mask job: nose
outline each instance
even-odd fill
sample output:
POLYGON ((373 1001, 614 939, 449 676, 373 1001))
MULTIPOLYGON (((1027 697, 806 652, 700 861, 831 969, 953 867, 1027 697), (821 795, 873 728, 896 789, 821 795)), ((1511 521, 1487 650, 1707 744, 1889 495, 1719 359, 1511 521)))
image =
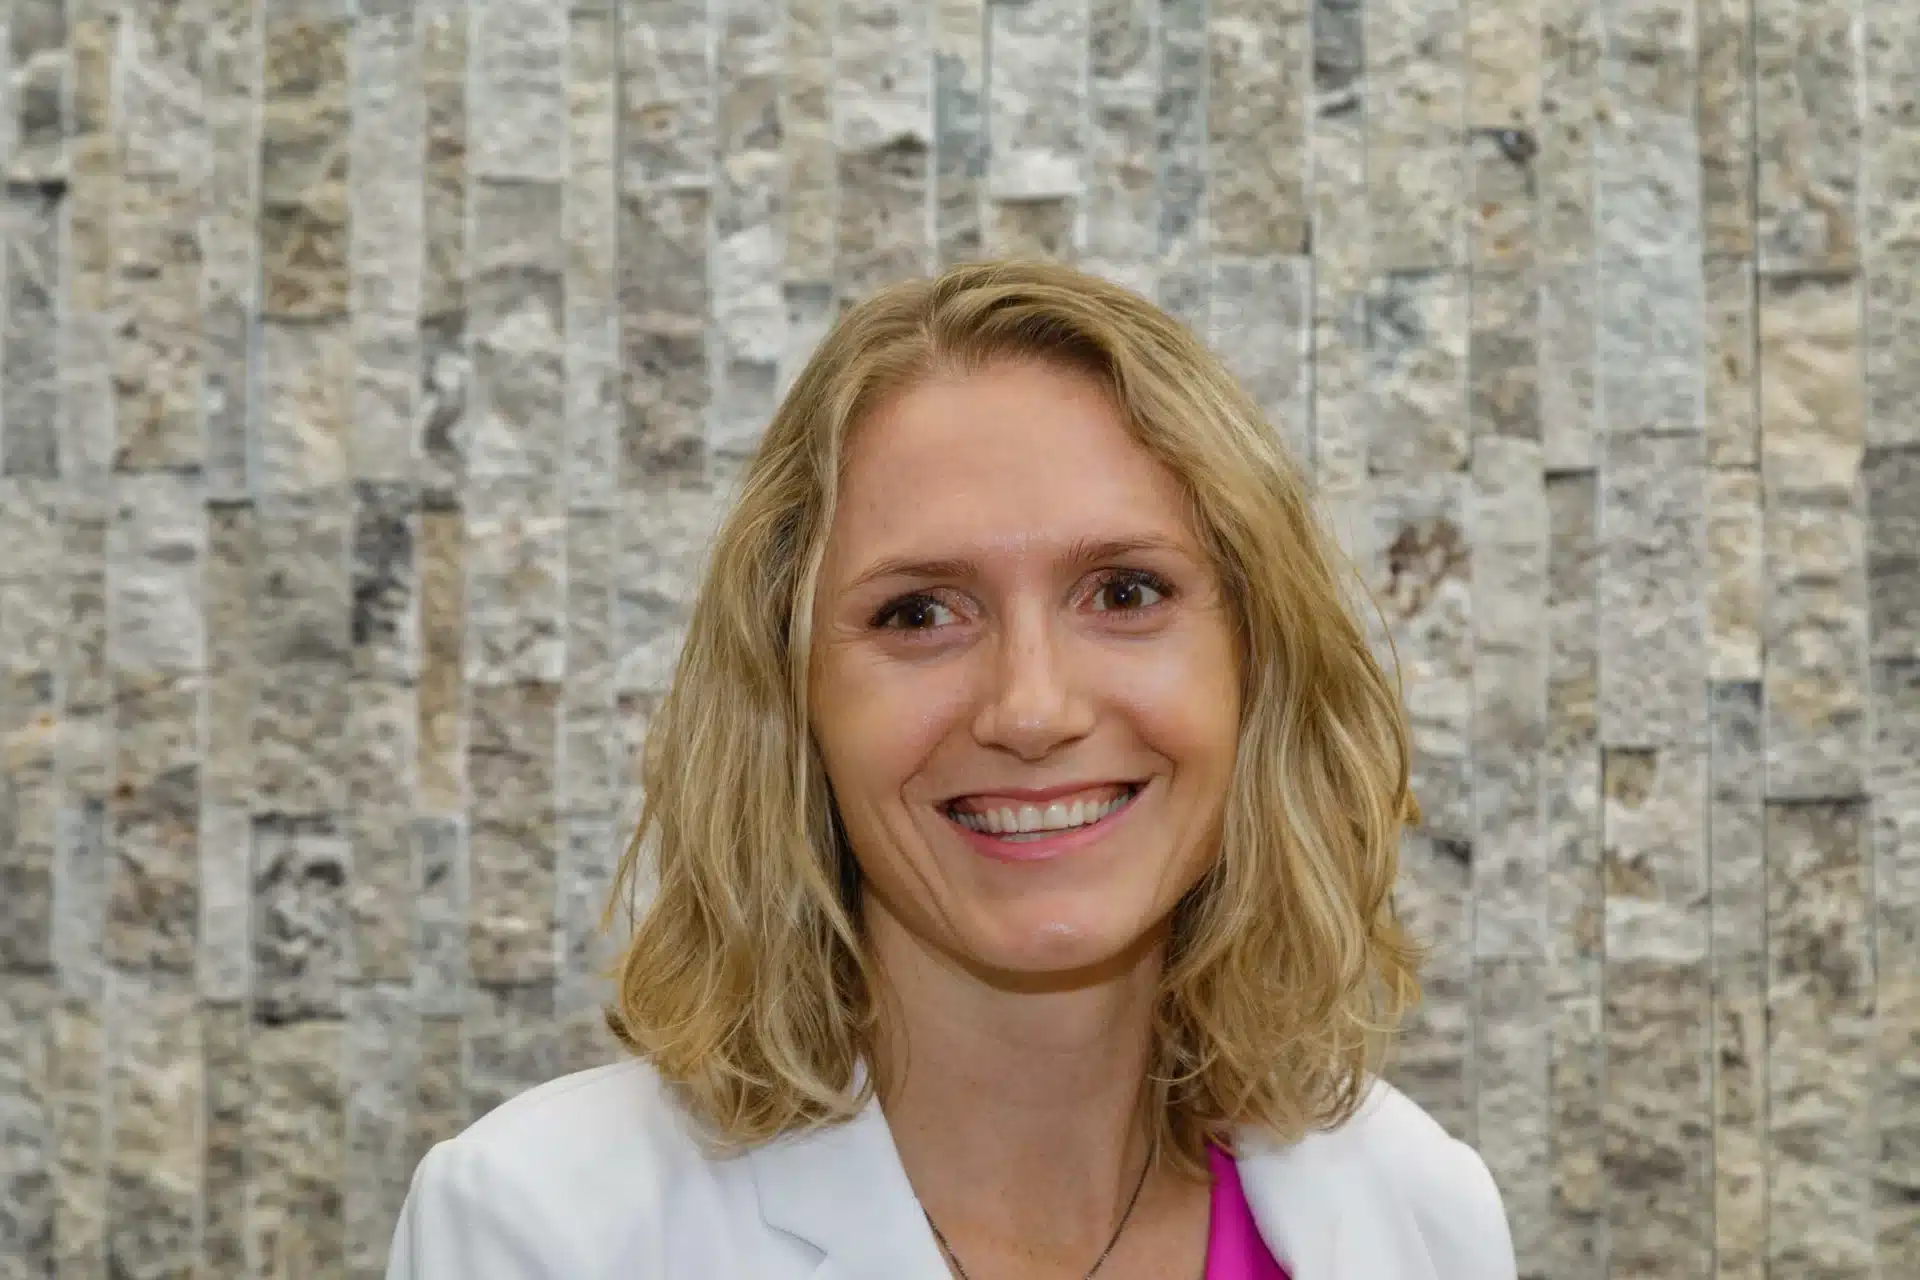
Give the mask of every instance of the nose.
POLYGON ((974 736, 981 745, 1010 752, 1025 760, 1038 760, 1090 733, 1094 725, 1093 703, 1061 654, 1062 640, 1043 617, 1026 617, 1007 627, 993 650, 991 683, 974 722, 974 736))

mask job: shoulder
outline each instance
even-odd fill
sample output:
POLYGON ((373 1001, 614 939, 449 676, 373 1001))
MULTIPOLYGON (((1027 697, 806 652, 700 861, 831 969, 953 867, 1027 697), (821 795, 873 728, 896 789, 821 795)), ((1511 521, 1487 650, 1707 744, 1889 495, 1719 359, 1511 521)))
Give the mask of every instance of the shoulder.
POLYGON ((1301 1273, 1332 1267, 1334 1258, 1357 1253, 1375 1261, 1374 1274, 1430 1275, 1440 1280, 1512 1280, 1516 1273, 1510 1230, 1500 1193, 1483 1158, 1470 1146, 1456 1139, 1412 1099, 1385 1081, 1375 1080, 1359 1109, 1342 1124, 1280 1147, 1252 1138, 1243 1168, 1250 1166, 1262 1187, 1270 1222, 1280 1244, 1300 1262, 1301 1273))
POLYGON ((555 1079, 511 1099, 456 1136, 433 1147, 418 1167, 395 1235, 391 1276, 404 1280, 513 1280, 557 1274, 592 1278, 604 1260, 656 1247, 669 1200, 715 1188, 715 1162, 699 1141, 691 1120, 647 1063, 631 1060, 555 1079), (524 1260, 525 1271, 510 1269, 513 1259, 524 1260))

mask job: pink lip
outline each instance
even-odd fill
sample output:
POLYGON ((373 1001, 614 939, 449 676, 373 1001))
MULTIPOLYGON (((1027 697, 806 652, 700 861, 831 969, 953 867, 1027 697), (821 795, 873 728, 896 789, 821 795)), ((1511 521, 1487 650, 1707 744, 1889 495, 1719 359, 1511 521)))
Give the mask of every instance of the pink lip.
MULTIPOLYGON (((954 831, 977 852, 1002 862, 1025 863, 1048 860, 1073 852, 1101 839, 1134 810, 1150 784, 1144 785, 1120 808, 1094 823, 1062 832, 1037 840, 1013 842, 994 834, 974 831, 942 813, 954 831)), ((1009 795, 1005 792, 995 792, 996 796, 1009 795)))

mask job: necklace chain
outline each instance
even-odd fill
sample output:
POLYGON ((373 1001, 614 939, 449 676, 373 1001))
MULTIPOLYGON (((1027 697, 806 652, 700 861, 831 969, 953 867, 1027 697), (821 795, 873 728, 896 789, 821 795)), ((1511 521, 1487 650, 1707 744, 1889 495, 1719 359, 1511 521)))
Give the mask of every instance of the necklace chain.
MULTIPOLYGON (((1152 1153, 1150 1152, 1113 1234, 1105 1247, 1085 1274, 1085 1280, 1091 1280, 1110 1255, 1129 1221, 1145 1182, 1147 1174, 1153 1164, 1152 1153)), ((931 1231, 946 1256, 958 1273, 960 1280, 972 1280, 946 1238, 932 1218, 923 1208, 931 1231)))

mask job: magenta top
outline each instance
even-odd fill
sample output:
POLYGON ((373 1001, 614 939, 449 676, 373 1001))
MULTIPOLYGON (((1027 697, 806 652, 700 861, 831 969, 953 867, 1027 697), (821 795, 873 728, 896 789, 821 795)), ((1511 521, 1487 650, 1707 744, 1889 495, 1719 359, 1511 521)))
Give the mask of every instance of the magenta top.
POLYGON ((1209 1237, 1204 1280, 1289 1280, 1286 1273, 1269 1253, 1248 1205, 1234 1159, 1212 1145, 1207 1148, 1212 1181, 1209 1237))

